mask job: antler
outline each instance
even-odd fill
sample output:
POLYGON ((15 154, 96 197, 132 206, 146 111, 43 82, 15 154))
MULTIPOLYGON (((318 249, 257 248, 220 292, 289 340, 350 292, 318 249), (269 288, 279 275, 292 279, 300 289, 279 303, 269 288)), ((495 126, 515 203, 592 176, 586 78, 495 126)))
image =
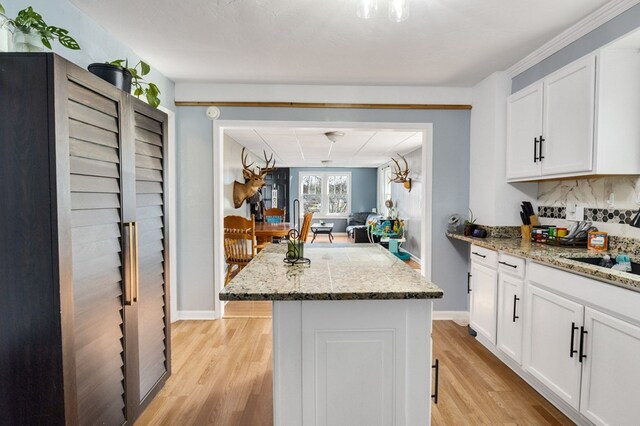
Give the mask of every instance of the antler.
POLYGON ((394 172, 395 176, 389 181, 401 183, 407 180, 409 172, 408 167, 408 163, 403 155, 397 154, 401 157, 405 164, 405 168, 404 172, 396 159, 392 157, 392 161, 395 163, 394 172))
POLYGON ((248 156, 248 152, 245 156, 245 149, 243 146, 241 156, 243 169, 247 171, 251 171, 250 167, 255 163, 253 162, 248 165, 246 163, 248 156))
POLYGON ((266 175, 265 174, 273 171, 276 170, 275 165, 275 159, 274 161, 273 158, 273 154, 272 152, 271 156, 267 159, 266 151, 263 150, 264 158, 266 163, 264 168, 259 168, 259 174, 262 176, 266 175), (272 163, 270 167, 270 162, 273 160, 273 165, 272 163))

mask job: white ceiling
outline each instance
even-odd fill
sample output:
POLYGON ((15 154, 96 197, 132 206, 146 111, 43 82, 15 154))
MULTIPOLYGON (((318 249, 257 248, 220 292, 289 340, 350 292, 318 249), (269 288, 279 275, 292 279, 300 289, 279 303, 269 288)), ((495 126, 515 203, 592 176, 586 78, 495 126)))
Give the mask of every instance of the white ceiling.
POLYGON ((167 76, 177 81, 204 81, 250 83, 346 84, 471 86, 495 71, 505 69, 608 1, 600 0, 411 0, 410 18, 401 24, 390 22, 386 16, 387 0, 379 0, 379 11, 375 19, 363 20, 355 17, 356 0, 83 0, 70 0, 77 6, 167 76))
POLYGON ((225 129, 225 134, 247 148, 256 158, 263 159, 263 149, 269 157, 273 152, 277 167, 377 167, 390 161, 391 156, 397 157, 398 152, 403 155, 422 146, 422 132, 386 130, 361 130, 330 128, 323 129, 297 128, 260 128, 250 129, 225 129), (323 133, 337 131, 343 132, 344 136, 339 138, 333 145, 323 133), (325 165, 322 160, 331 160, 325 165))

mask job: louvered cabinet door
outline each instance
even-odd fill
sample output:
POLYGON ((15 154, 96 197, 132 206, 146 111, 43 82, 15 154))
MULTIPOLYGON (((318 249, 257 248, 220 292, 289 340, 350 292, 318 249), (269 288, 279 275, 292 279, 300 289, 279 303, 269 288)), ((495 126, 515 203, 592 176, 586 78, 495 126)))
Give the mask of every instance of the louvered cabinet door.
POLYGON ((121 228, 122 218, 121 194, 122 179, 119 143, 120 138, 119 103, 69 79, 66 87, 69 137, 71 208, 75 357, 77 388, 78 420, 81 425, 97 424, 120 425, 126 421, 125 386, 125 349, 123 277, 123 257, 121 228))
POLYGON ((166 115, 134 100, 136 188, 136 218, 138 237, 138 283, 139 293, 137 299, 138 325, 138 343, 140 394, 140 402, 144 406, 164 382, 170 371, 167 286, 165 239, 165 209, 166 201, 164 183, 166 179, 165 166, 165 149, 166 115))

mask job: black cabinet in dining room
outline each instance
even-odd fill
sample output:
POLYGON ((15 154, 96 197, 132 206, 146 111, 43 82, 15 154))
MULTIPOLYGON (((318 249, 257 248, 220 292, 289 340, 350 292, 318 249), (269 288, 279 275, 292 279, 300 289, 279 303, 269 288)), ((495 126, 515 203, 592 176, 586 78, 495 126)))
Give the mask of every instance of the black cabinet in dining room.
POLYGON ((166 201, 165 197, 167 116, 56 55, 48 53, 4 53, 0 55, 0 208, 0 281, 3 294, 0 303, 0 424, 98 424, 113 425, 132 424, 170 375, 170 346, 166 201))

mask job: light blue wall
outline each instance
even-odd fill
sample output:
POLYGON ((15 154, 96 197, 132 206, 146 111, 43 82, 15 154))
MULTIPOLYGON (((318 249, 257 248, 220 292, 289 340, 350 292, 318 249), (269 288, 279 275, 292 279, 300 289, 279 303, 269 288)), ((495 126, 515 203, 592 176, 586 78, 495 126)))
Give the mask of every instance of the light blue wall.
MULTIPOLYGON (((115 35, 109 33, 88 16, 67 0, 0 0, 4 6, 8 16, 15 17, 18 11, 31 5, 36 12, 40 13, 48 24, 68 29, 71 36, 80 44, 81 50, 77 51, 66 49, 56 42, 52 43, 53 51, 79 66, 85 68, 91 63, 126 58, 134 65, 141 58, 127 46, 127 41, 118 39, 115 35)), ((158 85, 161 92, 160 98, 162 106, 175 111, 175 83, 157 71, 153 70, 145 79, 158 85)), ((153 63, 150 64, 153 69, 153 63)))
MULTIPOLYGON (((293 201, 298 198, 299 188, 299 172, 311 171, 330 172, 351 172, 352 184, 351 212, 356 212, 371 211, 377 204, 377 168, 323 168, 290 168, 290 204, 289 211, 293 213, 293 201)), ((346 232, 347 219, 329 219, 334 225, 334 232, 346 232)), ((313 218, 320 218, 320 215, 313 218)))
POLYGON ((512 83, 512 94, 572 62, 586 55, 633 30, 640 26, 640 3, 604 24, 542 61, 513 78, 512 83))
MULTIPOLYGON (((431 212, 433 224, 433 252, 432 281, 444 289, 445 299, 435 301, 435 310, 468 310, 467 304, 466 283, 468 255, 468 244, 451 242, 445 235, 448 217, 453 213, 467 212, 469 196, 469 166, 470 110, 381 110, 357 109, 268 108, 221 107, 221 120, 258 120, 297 121, 433 123, 433 207, 431 212)), ((209 264, 203 266, 202 262, 212 262, 211 252, 197 253, 205 245, 211 245, 212 225, 211 208, 203 205, 210 202, 213 191, 211 177, 212 170, 211 147, 213 138, 211 121, 206 118, 204 107, 178 107, 178 176, 180 176, 178 202, 178 229, 183 232, 178 234, 178 265, 180 288, 179 310, 212 310, 214 293, 213 286, 213 274, 209 264), (197 278, 197 283, 190 282, 184 274, 189 265, 196 267, 191 278, 197 278)))

